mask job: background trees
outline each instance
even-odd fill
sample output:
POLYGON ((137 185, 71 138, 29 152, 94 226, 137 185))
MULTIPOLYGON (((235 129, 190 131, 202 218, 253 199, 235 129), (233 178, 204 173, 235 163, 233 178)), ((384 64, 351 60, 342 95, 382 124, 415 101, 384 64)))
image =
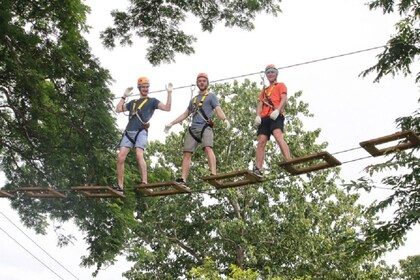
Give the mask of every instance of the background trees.
MULTIPOLYGON (((354 197, 336 190, 336 173, 329 171, 305 179, 276 177, 259 189, 230 191, 207 194, 216 201, 210 205, 204 205, 204 198, 199 193, 181 202, 174 198, 151 199, 137 198, 132 194, 122 203, 118 201, 88 201, 75 197, 59 201, 30 200, 21 196, 13 202, 26 224, 42 232, 48 216, 61 222, 74 217, 79 227, 86 232, 90 253, 82 262, 86 265, 95 265, 99 268, 113 262, 116 255, 129 249, 131 259, 140 261, 128 275, 133 278, 146 272, 140 270, 158 258, 176 252, 180 266, 172 271, 174 260, 165 261, 157 268, 162 275, 181 274, 194 265, 199 265, 208 248, 223 248, 218 254, 221 272, 230 263, 260 269, 264 275, 275 274, 262 264, 260 257, 269 259, 272 264, 282 264, 280 274, 297 265, 296 275, 314 275, 321 272, 332 276, 336 268, 344 265, 333 261, 332 256, 347 256, 356 249, 360 256, 354 256, 346 267, 345 275, 356 275, 372 269, 371 259, 365 257, 368 252, 379 254, 386 246, 381 246, 373 251, 372 246, 379 239, 366 239, 356 234, 353 225, 361 226, 365 234, 373 232, 371 222, 361 221, 352 203, 354 197), (287 236, 274 247, 267 245, 276 240, 276 233, 287 236), (200 237, 194 237, 184 240, 200 226, 200 237), (260 237, 267 234, 266 246, 259 246, 260 237), (221 237, 212 242, 214 228, 221 237), (170 220, 162 216, 161 210, 174 219, 170 220), (341 220, 339 226, 331 222, 333 218, 341 220), (333 247, 334 255, 327 253, 328 246, 333 247), (266 217, 270 224, 258 225, 266 217), (342 204, 344 210, 336 211, 335 207, 342 204), (190 212, 194 214, 194 225, 190 220, 190 212), (291 258, 290 251, 296 252, 296 259, 291 258), (356 264, 365 263, 363 271, 356 264), (214 220, 203 220, 216 214, 214 220), (172 228, 174 222, 182 223, 176 227, 172 228), (300 246, 296 240, 301 240, 305 246, 300 246), (281 204, 276 209, 271 203, 281 204), (201 243, 209 241, 211 247, 201 243), (156 217, 163 225, 155 222, 156 217), (327 199, 337 196, 333 201, 327 199), (345 229, 351 233, 340 232, 345 229), (127 244, 128 240, 137 242, 127 244)), ((114 173, 114 148, 118 135, 113 118, 109 113, 111 96, 106 86, 110 78, 108 74, 89 53, 88 46, 79 33, 83 28, 84 14, 87 8, 76 1, 61 3, 50 2, 2 1, 1 51, 2 95, 6 103, 2 115, 1 149, 3 157, 3 166, 9 181, 7 188, 25 185, 50 185, 65 190, 71 185, 86 184, 110 184, 114 173)), ((220 171, 245 168, 252 157, 252 145, 253 130, 247 122, 248 103, 232 99, 232 103, 225 104, 231 114, 244 111, 236 117, 240 124, 237 128, 245 132, 227 140, 221 137, 220 171), (244 159, 239 164, 234 158, 244 159)), ((313 144, 318 132, 303 132, 300 118, 293 116, 300 110, 305 111, 306 105, 297 102, 290 107, 290 119, 289 138, 296 157, 323 148, 313 144)), ((159 143, 154 143, 156 149, 149 159, 150 164, 159 156, 163 162, 156 165, 153 174, 156 181, 170 179, 180 163, 179 151, 168 151, 159 143), (168 171, 167 166, 173 166, 172 172, 168 171)), ((234 90, 256 92, 252 85, 217 88, 218 94, 227 95, 234 90)), ((206 172, 204 159, 198 155, 193 178, 197 179, 206 172)), ((178 148, 182 135, 170 136, 166 142, 178 148)), ((171 50, 166 49, 169 56, 156 52, 149 58, 170 60, 171 50)), ((135 168, 128 171, 128 186, 134 182, 135 168)), ((416 159, 415 155, 402 161, 415 168, 416 159)), ((407 210, 408 222, 416 221, 416 214, 407 210)), ((174 44, 184 41, 170 41, 171 36, 179 33, 175 31, 163 38, 174 44)), ((401 199, 401 206, 407 205, 409 210, 412 205, 401 199)), ((405 192, 399 192, 400 198, 406 199, 405 192)), ((225 135, 225 131, 219 129, 218 135, 225 135)), ((268 162, 274 162, 278 159, 268 158, 268 162)), ((414 176, 410 182, 419 183, 414 176)), ((370 220, 374 216, 370 212, 367 216, 370 220)), ((159 41, 156 36, 151 42, 159 41)), ((154 29, 151 35, 159 33, 154 29)), ((394 227, 398 233, 405 233, 394 227)), ((272 166, 273 173, 278 171, 272 166)))
MULTIPOLYGON (((348 195, 336 185, 339 181, 336 168, 302 176, 291 177, 279 170, 275 163, 280 153, 271 144, 267 153, 271 171, 268 180, 263 183, 238 188, 215 191, 208 185, 202 182, 200 178, 208 173, 204 153, 195 153, 190 183, 193 194, 153 198, 145 197, 138 200, 137 226, 131 239, 127 240, 129 259, 136 262, 135 266, 124 275, 129 279, 173 279, 187 274, 193 267, 203 265, 207 257, 213 260, 217 274, 228 275, 231 263, 242 269, 250 269, 257 272, 266 280, 278 275, 291 280, 299 277, 360 278, 384 273, 373 262, 386 247, 378 247, 364 237, 367 230, 373 226, 374 216, 362 214, 364 208, 356 203, 358 195, 348 195)), ((222 99, 222 106, 234 125, 231 131, 223 130, 221 123, 216 123, 216 142, 215 146, 220 172, 247 168, 254 156, 252 139, 254 132, 249 116, 255 109, 254 98, 259 91, 257 86, 246 81, 243 85, 217 85, 213 89, 222 99)), ((297 154, 309 154, 325 148, 327 144, 317 145, 313 143, 320 131, 305 131, 302 127, 301 117, 310 115, 306 104, 298 99, 302 93, 297 93, 289 99, 288 114, 287 139, 293 146, 292 150, 297 154)), ((149 151, 150 160, 154 162, 153 171, 172 170, 176 172, 181 163, 180 150, 171 147, 181 147, 183 132, 167 137, 165 145, 159 142, 153 142, 149 151)))
MULTIPOLYGON (((392 35, 383 53, 378 56, 378 63, 364 71, 361 75, 365 76, 373 71, 377 73, 375 80, 377 82, 386 75, 390 75, 395 76, 398 72, 406 75, 410 74, 412 65, 417 60, 420 53, 419 43, 420 39, 420 28, 416 24, 420 15, 420 11, 417 0, 402 1, 384 0, 386 1, 375 0, 368 2, 368 5, 371 10, 379 9, 386 13, 398 12, 401 17, 400 21, 395 24, 397 33, 392 35)), ((420 82, 420 71, 416 75, 416 83, 420 82)))
MULTIPOLYGON (((2 100, 0 119, 2 129, 0 133, 1 168, 8 180, 5 189, 13 189, 20 186, 50 186, 66 192, 73 185, 110 184, 114 173, 114 148, 119 136, 114 117, 110 114, 112 96, 107 86, 112 78, 91 53, 87 42, 80 33, 85 29, 85 19, 88 8, 79 1, 38 1, 34 2, 20 1, 1 1, 0 42, 0 93, 2 100)), ((118 216, 113 208, 101 201, 92 202, 75 198, 70 192, 67 200, 33 200, 20 195, 12 201, 12 205, 19 213, 24 224, 43 234, 47 225, 48 217, 57 221, 67 221, 73 217, 81 229, 88 232, 106 235, 105 239, 126 230, 127 226, 121 226, 120 220, 128 220, 133 214, 118 216), (92 223, 92 219, 100 222, 92 223)), ((70 240, 64 236, 59 240, 64 243, 70 240)), ((100 254, 107 254, 102 249, 100 254)))

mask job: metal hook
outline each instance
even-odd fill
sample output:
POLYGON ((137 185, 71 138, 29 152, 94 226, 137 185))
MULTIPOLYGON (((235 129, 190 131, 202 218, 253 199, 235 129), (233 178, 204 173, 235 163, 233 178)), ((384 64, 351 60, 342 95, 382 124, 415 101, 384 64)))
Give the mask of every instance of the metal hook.
POLYGON ((190 87, 191 93, 191 99, 193 95, 196 88, 196 85, 192 84, 190 87))
POLYGON ((260 77, 262 81, 262 85, 264 89, 265 87, 265 79, 264 81, 265 76, 265 72, 263 71, 260 72, 260 77))

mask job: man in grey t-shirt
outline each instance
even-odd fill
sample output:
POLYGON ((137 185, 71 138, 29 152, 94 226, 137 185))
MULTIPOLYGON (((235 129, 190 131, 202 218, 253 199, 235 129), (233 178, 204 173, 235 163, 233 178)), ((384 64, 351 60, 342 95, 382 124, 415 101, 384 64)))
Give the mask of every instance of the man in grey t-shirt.
POLYGON ((166 134, 172 126, 183 121, 185 119, 192 113, 192 123, 187 134, 184 142, 182 170, 182 176, 175 181, 186 186, 186 182, 188 175, 192 156, 197 146, 200 142, 206 154, 211 174, 216 175, 216 158, 213 149, 213 143, 214 135, 212 127, 213 127, 213 112, 214 110, 219 117, 229 129, 230 125, 221 107, 217 96, 207 91, 209 83, 208 76, 206 73, 199 73, 196 80, 196 84, 199 90, 199 94, 192 99, 190 101, 186 111, 165 127, 166 134))
POLYGON ((114 187, 118 191, 123 192, 124 168, 124 162, 131 148, 135 148, 139 169, 140 170, 143 184, 147 184, 147 167, 144 158, 144 153, 147 143, 149 121, 153 115, 155 110, 158 109, 165 111, 170 111, 171 107, 171 101, 172 85, 168 83, 167 90, 167 100, 166 105, 157 99, 148 97, 150 83, 148 77, 140 77, 137 82, 137 86, 141 97, 125 104, 125 99, 132 94, 132 86, 126 89, 115 109, 117 113, 129 111, 129 121, 124 132, 124 134, 120 144, 120 150, 117 159, 117 176, 118 184, 114 187))

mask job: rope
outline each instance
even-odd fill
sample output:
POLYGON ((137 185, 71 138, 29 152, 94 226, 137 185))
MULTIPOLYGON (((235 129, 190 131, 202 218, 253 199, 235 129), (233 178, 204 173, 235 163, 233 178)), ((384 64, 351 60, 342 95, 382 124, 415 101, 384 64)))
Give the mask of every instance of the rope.
POLYGON ((2 215, 12 224, 22 233, 40 249, 45 253, 59 265, 74 277, 74 278, 79 279, 70 271, 65 267, 58 261, 41 247, 30 237, 23 231, 12 221, 2 212, 0 210, 0 214, 2 215))
MULTIPOLYGON (((291 68, 305 65, 324 61, 342 57, 353 55, 378 49, 386 47, 388 45, 381 45, 383 46, 379 46, 360 50, 341 54, 327 57, 308 61, 294 64, 282 67, 277 68, 278 70, 291 68)), ((260 72, 256 72, 250 73, 224 78, 214 80, 209 83, 210 84, 226 81, 235 79, 242 78, 259 74, 264 73, 264 71, 258 71, 260 72)), ((176 87, 174 87, 173 90, 187 88, 195 85, 193 84, 189 85, 182 86, 176 87)), ((154 91, 150 91, 149 94, 163 92, 167 91, 165 90, 158 90, 154 91)), ((135 96, 140 94, 134 94, 131 96, 135 96)), ((121 98, 114 98, 114 100, 119 99, 121 98)))
POLYGON ((0 230, 2 231, 10 238, 22 248, 26 251, 33 257, 37 260, 49 270, 54 273, 57 277, 64 280, 64 278, 63 278, 59 275, 47 265, 39 259, 27 249, 15 239, 9 234, 0 226, 0 230))

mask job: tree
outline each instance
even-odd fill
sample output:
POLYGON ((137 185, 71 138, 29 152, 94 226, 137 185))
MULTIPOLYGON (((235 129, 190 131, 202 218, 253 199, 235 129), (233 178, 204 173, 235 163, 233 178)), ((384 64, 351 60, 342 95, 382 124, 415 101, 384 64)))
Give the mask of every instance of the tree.
MULTIPOLYGON (((124 242, 114 236, 124 234, 132 220, 132 210, 126 210, 130 204, 113 204, 103 200, 89 201, 69 191, 71 186, 84 185, 109 185, 115 176, 115 148, 119 135, 114 118, 111 113, 111 103, 113 96, 107 87, 111 78, 108 72, 102 68, 96 58, 91 55, 88 43, 81 34, 86 29, 85 22, 87 7, 77 0, 61 1, 42 1, 2 0, 0 12, 0 90, 1 100, 0 123, 1 127, 0 136, 1 169, 8 179, 3 189, 10 190, 24 186, 44 186, 53 187, 67 194, 67 199, 32 199, 18 193, 12 201, 12 207, 17 209, 24 224, 40 233, 44 233, 48 223, 48 218, 60 222, 74 219, 79 228, 87 233, 92 255, 112 261, 124 242), (101 242, 109 243, 107 249, 101 249, 101 242)), ((69 241, 70 236, 62 236, 59 240, 64 244, 69 241)))
POLYGON ((109 48, 115 47, 115 41, 119 40, 120 45, 131 45, 133 35, 143 38, 147 38, 149 45, 146 56, 149 62, 153 65, 157 65, 163 62, 169 63, 174 61, 175 54, 180 53, 189 55, 195 52, 192 45, 197 39, 193 36, 185 33, 182 29, 182 25, 189 14, 199 19, 199 23, 203 31, 208 32, 212 32, 216 24, 223 21, 226 27, 239 27, 246 30, 252 30, 254 27, 252 21, 258 13, 263 12, 276 16, 281 11, 277 1, 270 0, 232 1, 182 1, 178 0, 172 1, 140 1, 130 0, 130 5, 126 12, 113 10, 114 25, 101 33, 101 38, 105 46, 109 48))
MULTIPOLYGON (((377 187, 388 187, 394 191, 387 199, 373 204, 369 210, 378 213, 390 207, 396 207, 393 217, 387 221, 381 221, 369 234, 370 238, 374 239, 378 242, 389 243, 395 248, 399 247, 403 242, 407 232, 420 222, 418 187, 420 183, 420 174, 418 153, 419 147, 411 150, 390 155, 384 163, 367 166, 365 170, 368 176, 363 177, 348 184, 349 189, 364 189, 369 191, 377 187), (384 176, 380 183, 376 183, 371 179, 375 176, 384 174, 395 173, 389 176, 384 176)), ((395 75, 400 72, 406 75, 411 74, 411 66, 418 58, 419 52, 420 30, 417 23, 420 13, 418 1, 396 1, 388 0, 382 1, 376 0, 369 2, 369 9, 382 9, 384 13, 393 13, 396 9, 402 18, 396 25, 397 33, 389 40, 384 52, 378 56, 378 63, 370 68, 362 72, 362 76, 366 76, 370 73, 376 71, 377 75, 374 81, 378 82, 386 75, 395 75)), ((411 116, 400 117, 396 121, 397 127, 403 130, 411 130, 418 135, 420 130, 420 110, 416 110, 411 116)), ((416 82, 420 82, 420 71, 416 76, 416 82)))
MULTIPOLYGON (((420 12, 418 0, 402 0, 398 1, 390 0, 375 0, 369 2, 368 5, 371 10, 378 9, 382 9, 383 13, 393 13, 396 9, 402 17, 400 21, 396 23, 397 34, 393 35, 389 41, 383 53, 379 55, 377 64, 362 72, 362 76, 364 77, 374 71, 378 73, 374 81, 379 82, 381 78, 389 74, 393 76, 400 72, 401 72, 405 75, 411 74, 411 65, 417 60, 420 53, 420 49, 419 45, 420 39, 420 29, 418 25, 418 20, 420 16, 420 12)), ((416 76, 416 82, 420 82, 420 72, 418 72, 416 76)))
MULTIPOLYGON (((377 203, 372 204, 369 211, 376 212, 380 212, 392 206, 397 207, 391 220, 378 222, 378 228, 372 228, 368 235, 379 242, 390 243, 395 248, 399 247, 403 243, 406 233, 414 226, 420 222, 419 205, 420 195, 417 188, 420 184, 420 169, 418 153, 419 147, 406 151, 400 151, 394 154, 388 155, 388 159, 385 162, 368 166, 365 169, 368 175, 351 182, 348 184, 348 188, 357 190, 362 189, 369 191, 378 187, 389 187, 394 192, 386 199, 377 203), (377 183, 372 179, 375 175, 380 175, 384 173, 388 175, 382 177, 381 182, 377 183)), ((397 118, 397 126, 403 131, 410 130, 416 132, 420 131, 420 110, 417 110, 412 116, 397 118)))
MULTIPOLYGON (((217 270, 216 264, 212 259, 206 258, 203 265, 199 267, 191 269, 191 270, 188 274, 188 279, 207 279, 220 280, 224 279, 218 275, 217 270)), ((225 279, 231 280, 257 280, 259 275, 255 272, 249 269, 244 271, 235 265, 231 265, 229 269, 230 271, 229 276, 225 279)))
MULTIPOLYGON (((127 241, 129 245, 126 252, 129 260, 136 263, 124 276, 130 279, 176 279, 186 274, 194 268, 204 265, 201 271, 213 275, 228 276, 232 264, 242 270, 257 272, 264 280, 278 276, 288 279, 306 279, 323 277, 329 279, 377 279, 385 270, 376 265, 374 261, 385 250, 386 246, 377 246, 365 237, 366 232, 374 225, 375 217, 369 213, 364 214, 363 206, 355 204, 359 195, 346 193, 336 185, 339 181, 337 168, 311 173, 301 176, 290 176, 276 166, 280 154, 270 142, 267 161, 270 165, 270 176, 265 182, 233 189, 213 191, 213 188, 201 181, 201 177, 208 174, 204 153, 195 153, 190 182, 193 194, 159 197, 143 197, 138 200, 137 225, 133 230, 133 235, 127 241), (209 270, 206 258, 214 259, 214 271, 209 270)), ((249 116, 253 114, 256 106, 255 99, 259 91, 255 84, 246 81, 241 85, 215 85, 213 89, 222 100, 222 106, 234 125, 232 130, 226 132, 217 121, 215 129, 216 138, 215 149, 218 161, 218 172, 224 172, 246 168, 254 158, 254 145, 255 129, 249 116)), ((295 156, 307 155, 325 148, 326 144, 314 144, 320 131, 303 131, 301 117, 310 115, 306 104, 299 100, 301 93, 290 96, 287 112, 286 138, 295 156)), ((151 143, 148 154, 150 162, 154 162, 151 173, 167 171, 166 179, 173 178, 181 165, 181 152, 183 132, 167 136, 165 144, 156 141, 151 143)))
POLYGON ((400 260, 399 262, 401 269, 401 279, 410 280, 412 280, 419 279, 420 275, 420 255, 417 255, 413 256, 409 256, 404 260, 400 260))

